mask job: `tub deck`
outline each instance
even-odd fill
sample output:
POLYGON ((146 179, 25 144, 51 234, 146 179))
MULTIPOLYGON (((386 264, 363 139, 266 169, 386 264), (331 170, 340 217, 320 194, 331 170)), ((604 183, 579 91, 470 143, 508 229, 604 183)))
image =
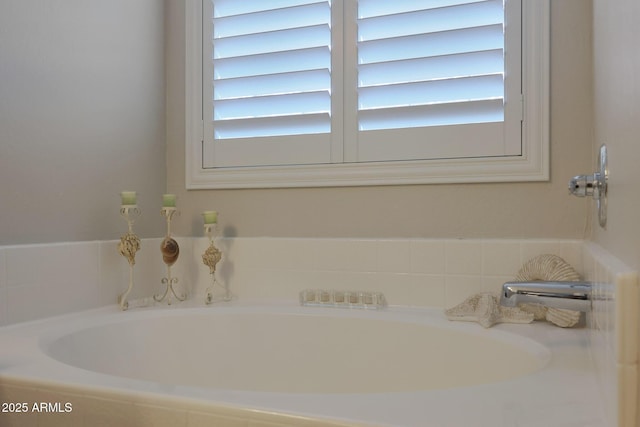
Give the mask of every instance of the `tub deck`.
MULTIPOLYGON (((97 425, 194 427, 212 425, 227 427, 334 426, 457 427, 463 426, 546 427, 606 427, 595 371, 589 354, 588 329, 562 329, 543 323, 524 325, 500 324, 487 331, 475 323, 447 322, 441 310, 391 308, 381 311, 345 310, 281 304, 246 305, 235 302, 225 306, 185 308, 188 304, 162 308, 138 309, 122 313, 114 306, 0 328, 0 400, 5 406, 0 413, 0 426, 30 426, 44 420, 50 425, 93 426, 97 425), (169 318, 187 310, 194 313, 269 313, 310 314, 324 316, 440 324, 472 335, 493 334, 514 334, 543 346, 550 352, 548 362, 533 372, 509 379, 449 388, 376 390, 372 392, 329 390, 315 392, 311 389, 300 392, 242 390, 177 384, 106 374, 72 366, 50 357, 45 351, 51 352, 51 344, 64 334, 117 319, 154 317, 169 318), (28 411, 16 413, 16 407, 9 408, 8 403, 26 403, 28 411), (37 405, 45 402, 42 412, 37 405)), ((166 344, 172 345, 171 336, 166 336, 166 344)), ((478 370, 484 365, 478 361, 478 370)))

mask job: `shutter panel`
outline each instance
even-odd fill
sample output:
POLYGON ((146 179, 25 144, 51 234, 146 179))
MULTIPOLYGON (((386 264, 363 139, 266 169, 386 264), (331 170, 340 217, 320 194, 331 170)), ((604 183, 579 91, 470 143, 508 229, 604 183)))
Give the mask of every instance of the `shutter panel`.
MULTIPOLYGON (((506 16, 503 0, 435 0, 431 1, 409 0, 394 2, 379 0, 358 0, 358 136, 357 161, 410 160, 504 155, 519 150, 519 141, 505 135, 505 87, 519 89, 520 73, 505 72, 509 65, 505 63, 505 46, 506 16), (505 76, 519 81, 505 86, 505 76)), ((509 30, 518 36, 519 22, 509 23, 509 30)), ((509 52, 514 63, 519 61, 519 52, 509 52)), ((520 96, 510 93, 514 100, 520 96)))
POLYGON ((321 163, 330 161, 331 105, 331 6, 329 0, 278 0, 274 1, 254 0, 211 0, 210 22, 203 27, 211 27, 210 45, 205 44, 204 83, 204 159, 205 167, 225 167, 321 163))

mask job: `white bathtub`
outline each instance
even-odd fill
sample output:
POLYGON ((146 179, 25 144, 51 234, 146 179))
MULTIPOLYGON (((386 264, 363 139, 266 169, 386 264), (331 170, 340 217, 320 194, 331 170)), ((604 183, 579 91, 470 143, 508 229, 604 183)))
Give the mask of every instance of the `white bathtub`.
MULTIPOLYGON (((197 426, 207 416, 228 420, 215 425, 260 425, 279 426, 366 425, 415 427, 492 426, 605 427, 585 330, 564 330, 544 324, 524 325, 502 325, 486 330, 476 324, 447 322, 440 310, 389 309, 382 311, 349 310, 281 305, 246 306, 235 304, 230 306, 144 309, 119 312, 113 307, 2 328, 0 330, 0 394, 3 402, 27 400, 31 409, 23 417, 53 417, 52 413, 35 413, 30 405, 39 400, 59 402, 59 408, 70 402, 73 411, 55 414, 57 418, 77 417, 79 425, 91 425, 99 417, 114 417, 118 425, 142 426, 155 415, 172 425, 197 426), (114 402, 125 404, 125 409, 103 409, 114 402)), ((19 413, 1 415, 19 421, 19 413)))

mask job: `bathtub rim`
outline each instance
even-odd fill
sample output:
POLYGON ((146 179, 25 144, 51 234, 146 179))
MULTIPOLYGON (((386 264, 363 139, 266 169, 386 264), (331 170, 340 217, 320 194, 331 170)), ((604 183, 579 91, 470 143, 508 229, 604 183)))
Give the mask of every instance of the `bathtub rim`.
MULTIPOLYGON (((342 406, 329 414, 320 414, 317 407, 337 405, 335 397, 320 396, 324 403, 304 404, 299 398, 284 404, 291 396, 285 393, 268 393, 268 399, 261 393, 251 393, 242 400, 232 399, 215 392, 213 398, 177 387, 173 390, 142 390, 136 387, 139 380, 126 380, 108 375, 83 371, 84 377, 80 383, 72 382, 72 387, 87 388, 97 393, 117 393, 128 385, 134 387, 126 392, 143 400, 154 399, 176 399, 186 402, 205 403, 252 413, 278 414, 308 420, 323 418, 337 422, 377 425, 376 419, 387 419, 375 410, 363 417, 342 406)), ((389 313, 401 313, 409 318, 430 315, 452 328, 479 334, 489 333, 498 335, 515 333, 546 347, 561 340, 566 344, 553 349, 550 362, 540 370, 526 377, 508 381, 510 391, 519 383, 531 383, 532 377, 539 376, 548 379, 555 377, 558 386, 579 378, 563 370, 567 368, 566 359, 572 357, 566 349, 573 346, 573 350, 586 351, 588 338, 587 329, 565 330, 544 324, 520 325, 498 325, 488 331, 474 323, 447 321, 440 309, 423 308, 389 307, 389 313)), ((120 319, 116 305, 8 326, 0 329, 0 340, 8 334, 18 339, 18 346, 11 352, 15 354, 26 348, 40 348, 38 329, 47 323, 50 331, 64 329, 66 323, 94 315, 96 323, 102 314, 109 314, 115 322, 126 321, 129 317, 120 319), (30 331, 38 336, 28 337, 30 331), (64 324, 56 327, 58 321, 64 324)), ((11 381, 35 381, 51 387, 64 386, 69 384, 60 380, 60 375, 74 374, 80 368, 70 367, 43 354, 30 355, 18 365, 23 368, 9 371, 0 370, 0 379, 11 381), (52 375, 47 369, 60 366, 67 367, 58 371, 59 375, 52 375), (43 358, 49 362, 43 364, 43 358)), ((209 307, 181 305, 163 308, 165 315, 179 315, 183 308, 197 312, 205 312, 209 310, 289 310, 314 316, 323 315, 376 317, 380 315, 378 311, 351 310, 311 307, 301 307, 295 303, 266 302, 236 303, 223 307, 219 306, 209 307)), ((405 401, 403 412, 399 418, 401 425, 411 425, 412 411, 406 404, 412 402, 417 405, 427 397, 441 399, 460 390, 456 388, 452 391, 441 391, 380 393, 370 397, 348 396, 359 407, 363 405, 372 408, 389 399, 401 399, 405 401)), ((489 393, 500 389, 501 383, 485 385, 469 386, 462 394, 471 406, 474 392, 489 393)), ((584 402, 585 387, 588 394, 594 394, 592 379, 590 374, 586 382, 575 384, 582 395, 579 401, 584 402)), ((128 312, 134 318, 156 317, 157 307, 128 312)), ((575 401, 568 393, 560 400, 575 401)), ((87 323, 76 326, 76 330, 86 329, 87 323)), ((390 421, 380 425, 396 425, 390 421)), ((523 396, 523 405, 528 396, 523 396)), ((0 356, 0 364, 5 363, 0 356)), ((592 400, 591 407, 597 403, 592 400)))
MULTIPOLYGON (((322 323, 327 319, 359 320, 388 323, 400 328, 405 324, 424 328, 426 341, 433 331, 436 340, 441 332, 453 331, 458 333, 454 338, 468 336, 506 345, 508 349, 526 356, 531 365, 527 367, 512 364, 504 371, 495 364, 491 367, 496 374, 495 380, 481 379, 457 386, 449 385, 441 388, 420 386, 416 382, 406 388, 396 379, 390 378, 390 382, 397 385, 394 390, 381 388, 376 390, 354 390, 354 386, 347 386, 342 381, 368 382, 365 378, 346 379, 340 376, 336 377, 336 388, 328 391, 312 391, 258 390, 250 388, 194 385, 187 378, 193 378, 193 370, 187 369, 185 383, 174 383, 167 380, 157 381, 183 387, 202 387, 208 390, 257 393, 304 394, 310 395, 337 394, 378 394, 446 389, 502 382, 528 375, 544 368, 551 360, 551 351, 533 339, 497 329, 486 330, 467 323, 460 324, 446 321, 439 311, 419 311, 397 310, 375 311, 293 306, 267 306, 263 305, 243 306, 225 306, 212 310, 207 307, 196 307, 167 310, 150 310, 133 313, 107 313, 91 318, 87 323, 70 325, 66 322, 43 333, 38 338, 38 346, 45 355, 63 364, 90 372, 132 380, 141 380, 140 387, 156 381, 129 374, 106 373, 103 367, 98 366, 84 358, 74 364, 70 350, 61 349, 60 341, 77 334, 90 335, 95 331, 100 334, 107 330, 112 338, 114 333, 123 332, 122 327, 139 327, 143 330, 156 327, 153 322, 158 321, 158 328, 168 327, 173 329, 172 318, 198 328, 196 337, 206 336, 207 330, 203 325, 206 321, 217 322, 216 318, 228 320, 233 326, 238 317, 247 317, 251 323, 263 316, 266 323, 272 320, 296 323, 284 332, 295 341, 297 333, 305 333, 304 329, 298 329, 298 324, 315 319, 322 323), (514 375, 498 379, 504 372, 518 370, 514 375), (338 390, 345 386, 352 391, 338 390)), ((177 349, 178 354, 174 360, 190 356, 177 349)), ((204 359, 200 364, 204 370, 210 362, 204 359)), ((157 328, 150 336, 157 340, 159 335, 157 328)), ((166 334, 167 345, 171 346, 171 334, 166 334)), ((81 343, 81 349, 86 352, 89 347, 81 343)), ((210 349, 214 343, 203 344, 210 349)), ((433 352, 444 351, 448 351, 434 348, 433 352)), ((468 375, 474 374, 466 368, 468 375)), ((439 375, 434 370, 431 375, 439 375)), ((141 361, 131 360, 135 364, 141 361)), ((135 340, 129 344, 136 345, 135 340)), ((176 351, 173 347, 170 352, 176 351)))

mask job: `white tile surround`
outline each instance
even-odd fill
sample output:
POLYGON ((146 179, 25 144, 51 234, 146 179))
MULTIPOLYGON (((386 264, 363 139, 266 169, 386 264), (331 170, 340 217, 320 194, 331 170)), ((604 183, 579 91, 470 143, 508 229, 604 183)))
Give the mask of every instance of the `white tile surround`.
MULTIPOLYGON (((297 301, 299 291, 308 288, 381 291, 391 305, 451 307, 471 294, 482 291, 497 291, 503 282, 512 279, 522 264, 533 256, 549 252, 563 257, 586 279, 596 283, 594 310, 587 323, 592 329, 592 352, 601 378, 604 402, 613 426, 626 427, 636 426, 638 351, 638 309, 640 305, 636 271, 632 271, 595 244, 579 240, 439 239, 328 239, 236 238, 219 240, 218 245, 226 255, 219 267, 219 280, 229 283, 235 297, 249 300, 268 299, 297 301)), ((128 263, 116 252, 117 241, 104 241, 0 247, 0 326, 113 304, 128 284, 128 263)), ((192 298, 203 299, 204 291, 209 284, 209 273, 199 258, 209 242, 203 238, 180 238, 181 257, 172 270, 192 298)), ((166 274, 159 252, 160 239, 145 239, 136 259, 135 274, 136 285, 129 299, 144 298, 160 290, 160 280, 166 274)), ((253 425, 248 421, 235 419, 230 425, 253 425)), ((185 426, 200 425, 191 419, 185 426)))
MULTIPOLYGON (((451 307, 473 293, 483 291, 497 291, 504 281, 511 280, 524 262, 535 255, 552 252, 562 257, 583 274, 582 240, 528 240, 400 239, 306 239, 271 238, 234 238, 216 240, 225 257, 218 267, 218 279, 228 283, 234 295, 244 299, 297 300, 300 289, 312 288, 382 291, 391 305, 451 307)), ((113 304, 128 285, 128 263, 117 251, 117 241, 88 242, 0 247, 0 325, 4 325, 113 304)), ((201 262, 200 256, 209 243, 205 238, 177 238, 181 247, 180 258, 171 270, 192 297, 200 298, 209 284, 208 268, 201 262)), ((134 289, 129 300, 145 297, 160 291, 160 282, 166 271, 159 252, 161 239, 144 239, 136 257, 134 289)))
POLYGON ((638 426, 638 345, 639 341, 638 332, 640 297, 637 271, 632 270, 598 246, 592 243, 586 243, 584 253, 585 278, 595 283, 593 309, 587 324, 592 329, 591 340, 591 352, 597 367, 603 392, 605 407, 612 426, 629 427, 638 426))

